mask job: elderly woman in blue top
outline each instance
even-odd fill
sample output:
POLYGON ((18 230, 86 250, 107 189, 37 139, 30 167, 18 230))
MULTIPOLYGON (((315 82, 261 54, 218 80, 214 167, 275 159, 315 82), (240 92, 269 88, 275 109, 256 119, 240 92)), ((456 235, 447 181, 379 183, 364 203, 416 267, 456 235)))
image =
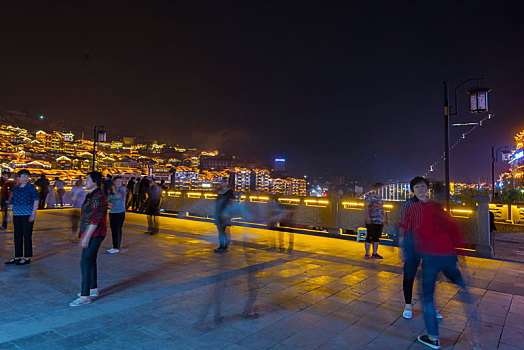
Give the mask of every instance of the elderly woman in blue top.
POLYGON ((15 257, 5 263, 10 264, 22 265, 29 264, 32 256, 32 236, 33 226, 39 202, 39 195, 35 186, 29 182, 30 178, 30 172, 26 169, 18 171, 19 180, 19 184, 13 188, 9 204, 9 208, 12 212, 13 219, 14 233, 15 257))
POLYGON ((122 176, 117 176, 113 178, 111 187, 109 190, 109 195, 108 200, 110 204, 109 216, 112 235, 112 248, 107 251, 111 254, 119 253, 122 239, 122 227, 125 219, 126 205, 126 188, 122 184, 122 176))

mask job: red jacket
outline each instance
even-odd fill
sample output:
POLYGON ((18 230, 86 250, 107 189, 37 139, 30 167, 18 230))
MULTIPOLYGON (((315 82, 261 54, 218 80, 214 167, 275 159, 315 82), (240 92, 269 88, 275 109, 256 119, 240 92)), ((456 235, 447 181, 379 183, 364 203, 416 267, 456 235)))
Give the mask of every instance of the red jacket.
POLYGON ((423 203, 423 207, 421 223, 418 229, 414 234, 416 251, 421 254, 440 255, 457 255, 455 248, 462 248, 462 239, 460 230, 457 224, 447 212, 445 212, 440 204, 432 202, 423 203))

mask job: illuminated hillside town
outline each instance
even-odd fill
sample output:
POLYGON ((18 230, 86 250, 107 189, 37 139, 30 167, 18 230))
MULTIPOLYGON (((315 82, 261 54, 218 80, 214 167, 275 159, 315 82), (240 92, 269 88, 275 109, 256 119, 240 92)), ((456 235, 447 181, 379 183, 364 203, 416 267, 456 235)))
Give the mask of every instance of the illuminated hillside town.
MULTIPOLYGON (((278 158, 275 162, 278 166, 273 173, 267 168, 261 168, 260 164, 243 162, 236 157, 221 154, 217 151, 198 151, 194 148, 186 148, 155 143, 143 144, 135 143, 134 137, 123 137, 121 141, 106 141, 100 138, 96 143, 95 168, 104 174, 119 175, 126 181, 132 177, 151 176, 159 181, 164 180, 169 189, 188 190, 213 191, 218 183, 233 176, 234 191, 250 191, 295 196, 306 196, 306 180, 285 176, 285 159, 278 158), (284 175, 280 177, 271 174, 284 175)), ((93 141, 84 136, 77 139, 72 132, 51 131, 42 129, 32 132, 20 126, 1 124, 0 129, 0 156, 3 171, 16 172, 21 169, 29 169, 34 177, 43 174, 52 179, 57 176, 69 184, 93 169, 93 141)))
POLYGON ((499 188, 510 188, 524 190, 524 181, 523 177, 524 171, 524 129, 515 135, 515 150, 511 152, 509 159, 509 164, 510 166, 507 172, 501 174, 498 184, 499 188))

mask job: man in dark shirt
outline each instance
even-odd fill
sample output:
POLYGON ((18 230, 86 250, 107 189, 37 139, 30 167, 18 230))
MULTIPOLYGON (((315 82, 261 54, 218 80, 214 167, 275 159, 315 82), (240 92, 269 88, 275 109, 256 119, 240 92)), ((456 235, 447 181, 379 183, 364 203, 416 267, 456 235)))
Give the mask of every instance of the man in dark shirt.
POLYGON ((106 235, 107 205, 106 198, 101 189, 102 181, 102 174, 99 172, 90 172, 86 178, 86 189, 90 191, 87 195, 81 209, 81 217, 79 230, 81 239, 82 253, 81 263, 82 277, 82 287, 77 299, 71 302, 69 306, 78 306, 91 303, 91 297, 95 297, 99 295, 97 283, 97 256, 99 248, 106 235))
POLYGON ((147 201, 146 210, 148 221, 148 229, 147 233, 151 235, 158 233, 159 229, 158 215, 160 210, 160 206, 162 198, 162 190, 158 184, 154 180, 150 180, 148 188, 148 197, 147 201))
POLYGON ((45 201, 47 196, 49 192, 49 181, 43 173, 40 178, 36 181, 34 185, 37 186, 39 193, 39 202, 38 209, 44 209, 45 207, 45 201))
POLYGON ((223 181, 220 185, 219 192, 216 201, 215 222, 217 226, 219 237, 220 246, 214 250, 217 253, 223 253, 228 251, 228 247, 230 239, 226 232, 227 227, 231 225, 231 217, 230 212, 228 209, 231 205, 232 201, 234 198, 234 194, 227 181, 223 181))
POLYGON ((138 190, 138 210, 139 212, 143 212, 147 209, 146 206, 146 201, 149 188, 149 179, 145 176, 140 182, 138 190))
POLYGON ((132 199, 133 191, 135 183, 135 177, 131 177, 131 179, 127 182, 126 189, 126 209, 130 207, 132 204, 132 199))
POLYGON ((111 174, 107 174, 102 186, 103 192, 107 198, 112 187, 112 176, 111 174))
POLYGON ((3 171, 0 180, 0 184, 1 192, 0 197, 1 205, 1 209, 3 216, 2 225, 0 228, 2 230, 7 228, 8 206, 9 197, 14 186, 14 182, 9 180, 11 173, 7 171, 3 171))

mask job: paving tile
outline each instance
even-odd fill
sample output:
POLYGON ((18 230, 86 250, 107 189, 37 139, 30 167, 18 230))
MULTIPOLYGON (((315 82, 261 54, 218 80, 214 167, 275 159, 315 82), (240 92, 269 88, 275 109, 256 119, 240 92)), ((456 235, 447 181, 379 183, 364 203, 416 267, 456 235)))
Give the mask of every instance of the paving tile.
POLYGON ((522 329, 520 329, 516 327, 505 325, 502 333, 501 342, 509 345, 518 346, 522 346, 523 340, 522 333, 522 329))
MULTIPOLYGON (((35 263, 23 269, 0 266, 0 329, 1 349, 175 349, 372 349, 427 349, 415 339, 425 331, 419 294, 414 294, 414 319, 403 320, 402 265, 395 247, 383 247, 384 262, 369 262, 362 259, 362 244, 314 236, 295 235, 295 250, 291 255, 267 250, 267 231, 233 226, 232 232, 234 243, 227 255, 215 255, 212 250, 216 243, 216 229, 213 224, 163 217, 161 234, 154 236, 142 236, 146 221, 143 215, 131 213, 127 215, 124 230, 125 253, 113 255, 104 252, 111 246, 110 239, 103 241, 98 261, 102 297, 86 307, 72 308, 67 306, 78 290, 80 282, 80 248, 67 243, 70 233, 65 223, 58 225, 68 211, 40 211, 35 232, 46 232, 35 236, 35 263), (261 317, 247 320, 239 317, 250 296, 252 307, 261 317), (42 297, 33 300, 20 292, 20 286, 42 297), (223 318, 220 323, 214 323, 215 308, 219 305, 223 318), (85 325, 94 325, 87 332, 85 325)), ((464 304, 465 296, 458 287, 443 279, 437 282, 435 301, 445 318, 440 324, 443 348, 467 348, 471 335, 468 314, 480 323, 485 348, 512 349, 520 347, 524 309, 524 265, 469 257, 461 261, 474 305, 464 304)), ((9 257, 12 249, 12 235, 0 234, 0 255, 9 257)), ((416 280, 415 291, 420 290, 420 281, 416 280)))

